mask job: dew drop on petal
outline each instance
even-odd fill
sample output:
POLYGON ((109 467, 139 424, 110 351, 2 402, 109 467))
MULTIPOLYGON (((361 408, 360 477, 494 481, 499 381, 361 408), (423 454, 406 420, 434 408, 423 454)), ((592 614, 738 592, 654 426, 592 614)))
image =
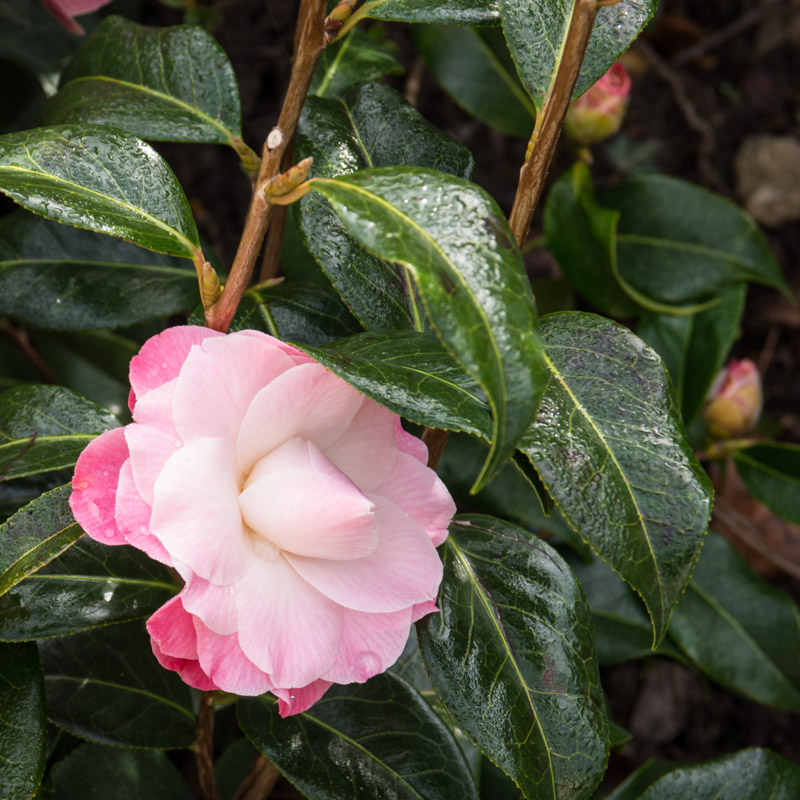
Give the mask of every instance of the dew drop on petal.
POLYGON ((162 362, 161 367, 163 370, 167 369, 168 364, 166 363, 168 362, 162 362))
POLYGON ((103 470, 103 477, 108 477, 109 475, 109 471, 105 470, 104 472, 103 470))
POLYGON ((364 681, 376 674, 380 672, 382 668, 382 664, 381 660, 377 654, 371 651, 364 651, 358 654, 356 663, 358 679, 364 681))

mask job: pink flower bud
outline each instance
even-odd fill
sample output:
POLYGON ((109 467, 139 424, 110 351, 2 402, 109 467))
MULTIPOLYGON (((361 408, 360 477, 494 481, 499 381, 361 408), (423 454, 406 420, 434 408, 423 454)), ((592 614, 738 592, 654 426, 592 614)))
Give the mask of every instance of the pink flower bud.
POLYGON ((201 327, 173 327, 147 341, 130 363, 132 424, 106 432, 90 443, 77 461, 70 504, 77 521, 90 537, 109 545, 130 544, 179 572, 186 585, 146 622, 155 656, 164 667, 174 670, 192 687, 244 695, 275 694, 283 716, 303 712, 333 684, 359 683, 388 668, 401 654, 413 622, 434 611, 443 567, 435 548, 445 540, 455 507, 447 489, 427 464, 427 446, 403 429, 398 416, 363 395, 301 351, 260 332, 244 331, 226 335, 201 327))
POLYGON ((617 133, 621 126, 627 107, 631 83, 630 75, 618 61, 592 86, 579 98, 572 103, 567 112, 564 127, 566 135, 578 144, 585 146, 607 139, 617 133))
POLYGON ((739 361, 733 360, 720 372, 710 390, 703 413, 703 417, 712 436, 720 439, 739 437, 751 431, 760 417, 762 405, 762 390, 760 377, 756 366, 749 358, 739 361))
POLYGON ((75 21, 74 17, 90 13, 107 4, 112 0, 40 0, 45 8, 70 32, 80 35, 84 33, 83 28, 75 21))

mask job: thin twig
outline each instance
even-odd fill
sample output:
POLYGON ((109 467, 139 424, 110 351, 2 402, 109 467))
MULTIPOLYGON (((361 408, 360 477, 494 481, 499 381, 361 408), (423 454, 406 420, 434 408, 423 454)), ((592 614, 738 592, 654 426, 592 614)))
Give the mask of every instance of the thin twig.
POLYGON ((213 742, 214 715, 215 713, 213 695, 209 692, 205 692, 201 695, 195 744, 195 750, 199 790, 202 800, 219 800, 214 771, 213 742))
POLYGON ((242 236, 227 283, 220 299, 206 313, 206 322, 209 327, 224 332, 228 329, 241 299, 249 284, 272 214, 272 207, 267 201, 261 189, 268 181, 280 174, 283 157, 292 140, 317 62, 324 46, 324 23, 327 5, 326 0, 301 0, 295 44, 295 52, 289 84, 277 126, 271 130, 263 146, 261 166, 256 181, 242 236))
POLYGON ((278 277, 280 264, 280 257, 289 206, 277 206, 272 213, 272 217, 267 236, 261 268, 259 275, 259 284, 278 277))
POLYGON ((233 800, 266 800, 281 776, 280 772, 264 755, 259 755, 254 761, 248 774, 234 796, 233 800))
POLYGON ((27 331, 25 328, 15 326, 11 323, 4 323, 2 329, 8 337, 13 343, 27 358, 39 373, 44 383, 51 384, 56 384, 57 380, 50 368, 36 349, 31 341, 27 331))
POLYGON ((597 12, 597 0, 577 0, 565 42, 562 59, 550 92, 538 116, 535 129, 529 145, 529 156, 521 169, 516 195, 509 219, 509 224, 517 242, 521 246, 527 236, 536 206, 540 197, 584 56, 597 12))

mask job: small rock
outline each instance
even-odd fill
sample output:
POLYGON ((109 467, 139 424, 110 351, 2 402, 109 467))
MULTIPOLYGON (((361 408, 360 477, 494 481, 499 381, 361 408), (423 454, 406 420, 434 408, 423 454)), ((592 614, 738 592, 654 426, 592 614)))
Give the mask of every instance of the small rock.
POLYGON ((800 220, 800 142, 792 136, 753 135, 745 139, 736 157, 735 166, 738 193, 746 209, 759 223, 771 228, 800 220))

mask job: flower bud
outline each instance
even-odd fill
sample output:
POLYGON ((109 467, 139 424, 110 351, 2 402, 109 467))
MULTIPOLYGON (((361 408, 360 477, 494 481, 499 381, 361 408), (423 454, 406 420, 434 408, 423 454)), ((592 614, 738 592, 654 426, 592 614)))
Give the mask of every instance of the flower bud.
POLYGON ((713 438, 732 438, 741 436, 751 431, 760 416, 762 404, 762 390, 760 377, 756 366, 749 358, 739 361, 733 360, 720 373, 715 380, 708 395, 703 413, 703 417, 713 438))
POLYGON ((564 127, 566 135, 577 144, 585 146, 607 139, 617 133, 621 126, 627 107, 631 83, 630 75, 618 61, 592 86, 579 98, 572 103, 567 112, 564 127))

